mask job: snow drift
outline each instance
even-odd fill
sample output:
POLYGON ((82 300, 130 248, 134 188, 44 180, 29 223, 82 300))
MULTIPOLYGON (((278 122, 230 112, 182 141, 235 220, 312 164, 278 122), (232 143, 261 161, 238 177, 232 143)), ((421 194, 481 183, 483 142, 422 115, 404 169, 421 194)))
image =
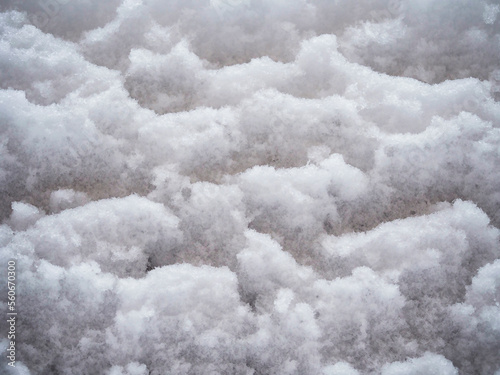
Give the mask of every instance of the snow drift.
MULTIPOLYGON (((494 0, 337 0, 185 0, 38 0, 5 0, 0 3, 0 240, 1 276, 6 279, 8 259, 17 259, 19 312, 16 369, 10 368, 2 355, 2 371, 14 374, 106 374, 111 375, 184 374, 301 374, 347 375, 500 374, 500 5, 494 0)), ((4 282, 0 288, 3 302, 8 293, 4 282)), ((7 333, 7 322, 2 318, 0 328, 7 333)))

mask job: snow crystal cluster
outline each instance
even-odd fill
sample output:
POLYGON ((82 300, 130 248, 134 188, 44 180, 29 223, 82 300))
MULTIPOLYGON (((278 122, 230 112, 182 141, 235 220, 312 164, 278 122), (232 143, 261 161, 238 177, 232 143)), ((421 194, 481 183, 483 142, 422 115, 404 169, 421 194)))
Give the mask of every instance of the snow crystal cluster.
MULTIPOLYGON (((204 374, 391 375, 500 375, 500 4, 495 0, 4 0, 0 1, 0 276, 6 281, 8 260, 17 261, 17 367, 8 366, 4 354, 0 360, 1 374, 125 375, 204 374)), ((6 314, 7 284, 1 282, 2 332, 7 332, 6 314)), ((0 348, 5 352, 9 342, 1 335, 0 348)))

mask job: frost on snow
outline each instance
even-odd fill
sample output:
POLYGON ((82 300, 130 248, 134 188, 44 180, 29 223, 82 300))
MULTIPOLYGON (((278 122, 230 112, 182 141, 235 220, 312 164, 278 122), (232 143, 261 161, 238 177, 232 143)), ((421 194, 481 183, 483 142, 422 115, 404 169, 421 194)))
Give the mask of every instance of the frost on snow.
MULTIPOLYGON (((0 272, 6 281, 8 259, 17 259, 17 368, 8 367, 3 354, 0 371, 15 374, 61 374, 160 375, 164 374, 483 375, 500 375, 500 7, 497 0, 184 0, 39 0, 4 0, 0 2, 0 272)), ((0 284, 2 305, 6 307, 7 285, 0 284)), ((9 343, 2 337, 0 347, 4 353, 9 343)), ((7 322, 2 317, 0 329, 7 333, 7 322)))

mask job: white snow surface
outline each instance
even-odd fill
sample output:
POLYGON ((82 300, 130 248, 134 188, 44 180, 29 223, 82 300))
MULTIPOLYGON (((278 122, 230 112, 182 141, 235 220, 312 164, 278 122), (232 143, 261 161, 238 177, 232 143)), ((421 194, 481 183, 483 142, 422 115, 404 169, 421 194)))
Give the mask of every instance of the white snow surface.
MULTIPOLYGON (((489 0, 1 0, 0 15, 0 276, 7 281, 7 261, 17 261, 17 297, 16 368, 9 367, 4 354, 0 360, 1 374, 125 375, 204 374, 391 375, 500 375, 500 2, 489 0)), ((6 316, 7 282, 1 282, 2 316, 6 316)), ((2 317, 0 347, 5 353, 7 322, 2 317)))

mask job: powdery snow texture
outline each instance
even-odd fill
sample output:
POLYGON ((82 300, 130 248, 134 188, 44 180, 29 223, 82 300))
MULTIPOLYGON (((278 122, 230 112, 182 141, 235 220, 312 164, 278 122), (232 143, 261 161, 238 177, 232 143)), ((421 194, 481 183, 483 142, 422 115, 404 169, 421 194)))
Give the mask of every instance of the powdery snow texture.
MULTIPOLYGON (((0 264, 17 259, 17 368, 10 368, 2 355, 1 371, 10 374, 52 374, 161 375, 165 374, 430 375, 500 375, 500 6, 496 0, 210 0, 72 0, 4 0, 0 6, 0 264)), ((6 301, 7 283, 0 283, 0 296, 6 301)), ((0 329, 7 333, 7 322, 2 318, 0 329)), ((4 353, 9 343, 3 338, 0 347, 4 353)), ((6 266, 1 268, 2 281, 8 276, 6 266)))

